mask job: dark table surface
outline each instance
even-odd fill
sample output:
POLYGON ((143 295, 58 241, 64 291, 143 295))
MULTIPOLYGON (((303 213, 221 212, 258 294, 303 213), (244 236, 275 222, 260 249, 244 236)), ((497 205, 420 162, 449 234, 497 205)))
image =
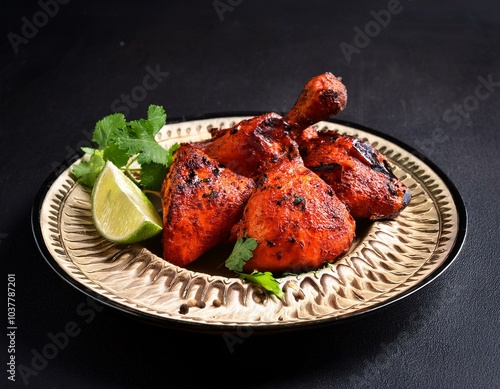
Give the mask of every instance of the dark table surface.
POLYGON ((363 2, 277 1, 271 2, 238 0, 163 2, 39 0, 1 3, 1 111, 0 224, 2 335, 0 339, 0 387, 69 388, 176 388, 201 386, 320 388, 491 388, 500 387, 499 231, 500 7, 497 1, 389 1, 363 2), (458 188, 468 211, 467 235, 463 248, 449 269, 427 287, 388 308, 359 319, 318 329, 281 334, 249 336, 231 348, 221 335, 207 335, 147 325, 94 302, 62 280, 45 262, 33 238, 30 215, 38 190, 52 170, 86 144, 96 121, 111 112, 125 109, 131 119, 141 117, 150 103, 164 106, 170 118, 222 112, 255 111, 286 112, 292 105, 306 80, 326 70, 342 77, 349 91, 349 104, 337 118, 371 127, 404 142, 432 160, 458 188), (15 382, 8 381, 7 274, 15 274, 15 360, 18 368, 15 382), (47 361, 37 357, 69 324, 77 333, 47 361), (139 90, 148 71, 155 71, 158 82, 143 93, 139 90))

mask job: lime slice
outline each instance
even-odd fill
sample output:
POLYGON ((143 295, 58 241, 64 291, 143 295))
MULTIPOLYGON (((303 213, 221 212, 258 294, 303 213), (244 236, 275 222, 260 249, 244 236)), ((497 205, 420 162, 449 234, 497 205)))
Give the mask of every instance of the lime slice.
POLYGON ((92 215, 95 226, 101 235, 111 241, 119 243, 135 243, 149 238, 159 233, 162 229, 162 220, 154 206, 142 191, 112 163, 108 161, 96 181, 93 188, 91 198, 92 215))

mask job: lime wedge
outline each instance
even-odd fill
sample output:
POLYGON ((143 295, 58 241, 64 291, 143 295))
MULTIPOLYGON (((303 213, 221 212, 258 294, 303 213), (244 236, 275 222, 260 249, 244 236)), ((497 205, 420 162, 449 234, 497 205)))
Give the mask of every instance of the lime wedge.
POLYGON ((91 200, 92 215, 95 226, 101 235, 111 241, 119 243, 135 243, 149 238, 159 233, 162 229, 162 220, 154 206, 142 191, 112 163, 108 161, 96 180, 92 191, 91 200))

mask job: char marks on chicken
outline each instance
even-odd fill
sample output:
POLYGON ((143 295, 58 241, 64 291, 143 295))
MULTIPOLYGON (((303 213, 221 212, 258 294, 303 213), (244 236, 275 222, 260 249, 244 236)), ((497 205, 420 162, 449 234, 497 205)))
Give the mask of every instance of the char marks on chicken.
POLYGON ((186 266, 207 251, 228 239, 233 225, 241 218, 246 203, 256 185, 252 179, 239 175, 224 167, 218 162, 209 157, 201 150, 189 144, 182 144, 175 154, 162 188, 163 228, 163 258, 172 263, 179 266, 186 266))
POLYGON ((299 136, 301 132, 310 126, 321 121, 326 120, 336 115, 344 109, 347 103, 347 92, 345 87, 340 78, 336 77, 332 74, 328 72, 312 78, 307 82, 294 105, 284 119, 293 129, 292 131, 295 137, 299 136))
POLYGON ((364 218, 373 220, 384 219, 392 219, 398 216, 410 201, 411 197, 409 189, 394 175, 388 162, 379 151, 375 149, 367 142, 351 136, 344 135, 331 131, 319 132, 317 138, 301 143, 300 152, 304 160, 304 164, 330 185, 342 202, 346 204, 352 216, 357 219, 364 218))
POLYGON ((251 237, 257 240, 258 244, 251 259, 246 263, 244 270, 250 272, 256 269, 278 273, 289 272, 296 273, 319 268, 347 251, 351 246, 355 233, 355 222, 345 206, 335 195, 332 189, 314 173, 304 166, 300 157, 284 158, 277 164, 272 166, 261 178, 256 190, 250 197, 244 211, 243 218, 232 228, 237 238, 251 237))
POLYGON ((281 116, 275 113, 268 113, 263 115, 244 120, 227 129, 212 131, 212 141, 203 146, 205 153, 234 172, 250 178, 258 178, 270 165, 275 163, 285 156, 292 154, 298 155, 298 146, 289 136, 286 125, 281 116))
POLYGON ((183 144, 176 152, 162 189, 164 226, 163 243, 165 260, 180 266, 186 266, 210 249, 230 238, 248 237, 258 241, 253 256, 245 265, 244 271, 299 272, 318 268, 334 260, 349 250, 355 235, 355 219, 380 219, 395 218, 409 202, 411 197, 408 189, 393 173, 387 160, 367 142, 351 136, 345 136, 333 131, 319 132, 312 125, 335 115, 345 108, 347 101, 347 91, 340 79, 328 72, 311 79, 306 85, 289 113, 284 117, 272 112, 244 120, 228 128, 212 130, 212 139, 193 145, 183 144))

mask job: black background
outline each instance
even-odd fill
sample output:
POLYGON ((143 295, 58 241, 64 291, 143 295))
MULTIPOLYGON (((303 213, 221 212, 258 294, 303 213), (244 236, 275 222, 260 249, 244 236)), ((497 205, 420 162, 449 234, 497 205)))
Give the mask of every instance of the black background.
MULTIPOLYGON (((51 342, 48 334, 57 334, 73 321, 79 332, 40 372, 27 378, 30 388, 177 388, 221 385, 230 387, 385 388, 492 388, 500 386, 499 364, 499 200, 500 6, 497 1, 458 1, 402 0, 386 26, 377 28, 372 11, 388 10, 388 1, 358 2, 284 1, 113 1, 107 2, 71 0, 45 20, 36 1, 1 2, 1 121, 0 210, 1 296, 0 333, 7 333, 7 274, 16 274, 16 364, 32 367, 33 354, 51 342), (38 189, 53 169, 88 141, 95 122, 113 111, 112 103, 142 84, 148 66, 169 74, 134 107, 130 106, 129 118, 142 118, 149 104, 163 104, 170 118, 230 111, 288 111, 307 79, 328 70, 343 78, 349 93, 348 106, 337 118, 369 126, 406 143, 434 161, 456 185, 465 202, 469 216, 467 236, 464 247, 451 267, 429 286, 387 309, 357 320, 320 329, 267 336, 252 334, 230 347, 221 335, 199 334, 145 325, 108 308, 91 309, 85 295, 72 288, 50 269, 38 250, 31 231, 30 214, 38 189), (23 24, 36 18, 39 28, 25 43, 12 44, 13 34, 22 35, 23 24), (356 28, 372 28, 370 41, 360 42, 356 28), (341 49, 357 42, 360 47, 348 59, 341 49), (481 78, 494 80, 489 92, 481 85, 481 78), (226 4, 227 10, 217 12, 215 4, 226 4)), ((19 371, 14 384, 7 380, 7 336, 0 335, 0 387, 25 387, 19 371)))

